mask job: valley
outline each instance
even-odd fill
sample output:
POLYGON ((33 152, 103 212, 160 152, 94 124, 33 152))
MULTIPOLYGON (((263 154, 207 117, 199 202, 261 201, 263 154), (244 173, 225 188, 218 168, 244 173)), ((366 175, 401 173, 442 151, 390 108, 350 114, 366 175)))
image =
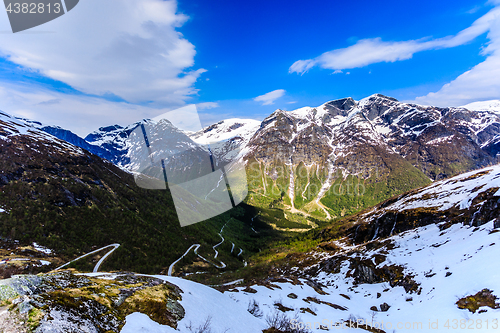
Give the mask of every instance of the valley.
MULTIPOLYGON (((277 110, 262 121, 229 118, 196 132, 182 133, 166 122, 161 129, 176 140, 177 147, 192 147, 200 157, 210 148, 217 166, 236 159, 245 165, 249 192, 244 201, 221 215, 181 228, 170 190, 145 189, 137 185, 137 174, 130 170, 139 162, 134 153, 146 154, 125 139, 141 125, 154 123, 150 119, 127 126, 106 126, 82 139, 69 131, 1 113, 0 118, 0 151, 3 155, 0 179, 0 260, 0 300, 6 309, 0 316, 16 328, 19 322, 31 323, 22 330, 42 332, 77 330, 74 322, 92 332, 134 332, 147 325, 147 332, 254 332, 321 332, 341 328, 354 332, 400 332, 408 325, 421 332, 432 331, 435 321, 441 330, 460 322, 494 325, 498 319, 499 291, 497 267, 487 263, 498 254, 500 179, 497 154, 500 131, 500 118, 495 110, 474 111, 463 108, 438 108, 403 103, 377 93, 359 101, 348 98, 329 102, 317 107, 291 111, 277 110)), ((157 146, 156 155, 166 154, 171 147, 157 146)))

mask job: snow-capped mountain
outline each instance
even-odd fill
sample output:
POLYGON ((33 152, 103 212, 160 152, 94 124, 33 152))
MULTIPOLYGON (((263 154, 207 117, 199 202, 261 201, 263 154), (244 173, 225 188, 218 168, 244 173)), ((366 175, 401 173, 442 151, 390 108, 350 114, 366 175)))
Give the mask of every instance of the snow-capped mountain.
POLYGON ((449 175, 449 173, 440 175, 424 167, 429 164, 443 164, 438 161, 428 161, 436 158, 433 148, 441 145, 461 147, 463 151, 468 150, 464 157, 477 160, 488 159, 487 155, 480 151, 500 130, 500 119, 495 113, 484 111, 469 111, 462 108, 440 108, 401 103, 392 98, 377 94, 357 102, 349 98, 330 102, 315 108, 306 107, 293 111, 278 110, 264 120, 261 127, 251 140, 250 146, 259 151, 257 155, 264 158, 274 158, 275 154, 268 154, 259 147, 265 144, 265 140, 269 139, 280 147, 279 157, 295 164, 302 160, 307 164, 353 155, 353 146, 361 143, 365 145, 377 146, 391 154, 395 153, 417 165, 427 174, 434 179, 449 175), (465 144, 469 148, 463 150, 465 144))
POLYGON ((106 149, 102 146, 93 144, 77 135, 69 130, 63 128, 59 126, 43 124, 43 123, 29 119, 22 118, 16 117, 17 120, 52 135, 57 138, 71 144, 86 150, 100 157, 117 164, 116 156, 122 154, 117 154, 106 149))
POLYGON ((488 101, 483 101, 470 103, 466 105, 462 106, 462 107, 470 110, 487 111, 500 112, 500 100, 492 100, 488 101))
POLYGON ((13 142, 13 140, 22 140, 26 138, 35 142, 33 146, 28 145, 26 148, 40 154, 40 148, 50 148, 62 151, 66 151, 73 155, 85 155, 84 151, 77 146, 67 142, 66 140, 60 139, 55 136, 50 134, 43 130, 33 126, 33 122, 17 118, 1 111, 0 112, 0 138, 6 142, 13 142))
MULTIPOLYGON (((321 242, 313 251, 306 253, 289 253, 284 260, 273 265, 266 281, 246 287, 228 288, 227 294, 242 304, 257 304, 261 314, 267 316, 282 310, 296 325, 300 324, 314 332, 321 332, 325 330, 350 329, 355 332, 376 328, 388 332, 403 332, 409 330, 421 332, 444 331, 464 323, 498 323, 500 287, 498 267, 490 261, 500 255, 499 228, 500 166, 496 165, 443 180, 384 202, 367 211, 348 218, 340 229, 335 226, 323 230, 318 237, 321 242), (293 318, 293 312, 299 313, 298 318, 293 318)), ((491 332, 494 328, 482 326, 478 331, 491 332)))
POLYGON ((95 146, 99 147, 106 152, 106 157, 102 156, 100 157, 106 158, 115 164, 121 166, 126 166, 131 162, 127 156, 128 151, 127 142, 130 135, 136 128, 142 124, 147 124, 151 120, 144 120, 124 127, 117 125, 102 127, 86 136, 84 140, 95 146))
POLYGON ((218 159, 225 160, 230 160, 236 157, 240 152, 247 145, 251 138, 261 125, 260 121, 249 119, 241 119, 233 118, 231 119, 227 119, 207 127, 197 132, 191 133, 189 135, 192 140, 201 145, 209 145, 213 153, 218 159))
POLYGON ((273 192, 279 194, 284 191, 288 196, 284 203, 310 214, 325 217, 338 214, 324 207, 365 207, 393 195, 457 173, 475 169, 493 163, 499 150, 497 136, 500 132, 500 118, 496 113, 488 111, 472 111, 462 108, 438 108, 398 102, 396 99, 377 94, 357 102, 350 98, 332 101, 315 108, 307 107, 292 111, 278 110, 264 120, 261 126, 248 143, 245 158, 253 170, 257 170, 252 177, 260 180, 255 182, 256 192, 266 196, 273 192), (352 194, 347 205, 342 192, 346 181, 351 183, 351 188, 363 187, 364 194, 369 193, 369 197, 358 192, 352 194), (377 197, 377 193, 386 193, 377 197))
POLYGON ((168 181, 175 184, 181 183, 187 179, 194 178, 204 175, 212 171, 208 150, 207 148, 196 143, 188 137, 186 133, 178 129, 167 120, 164 119, 157 122, 151 121, 138 126, 133 130, 128 138, 126 146, 128 163, 126 167, 135 172, 140 172, 156 178, 163 179, 163 167, 169 176, 168 181))

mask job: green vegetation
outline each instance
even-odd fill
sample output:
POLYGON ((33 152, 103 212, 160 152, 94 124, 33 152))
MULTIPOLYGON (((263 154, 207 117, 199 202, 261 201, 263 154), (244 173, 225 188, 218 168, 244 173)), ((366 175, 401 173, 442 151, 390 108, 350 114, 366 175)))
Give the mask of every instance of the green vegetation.
MULTIPOLYGON (((234 219, 232 225, 240 225, 239 229, 234 227, 233 241, 244 250, 246 256, 262 247, 270 239, 281 238, 280 234, 261 222, 250 220, 259 213, 250 206, 244 204, 209 220, 182 228, 179 224, 171 196, 168 190, 146 190, 137 186, 132 175, 93 155, 73 155, 55 143, 45 145, 26 136, 18 136, 10 142, 0 140, 0 151, 11 158, 0 160, 1 175, 0 180, 0 201, 7 212, 0 214, 0 237, 18 240, 20 245, 28 245, 36 242, 55 251, 58 256, 67 261, 98 248, 114 243, 122 244, 101 266, 101 270, 125 270, 143 273, 162 273, 194 243, 201 244, 200 253, 208 257, 213 254, 212 246, 220 242, 219 230, 230 219, 234 219), (252 226, 260 233, 256 234, 251 230, 252 226)), ((86 271, 92 269, 92 259, 75 263, 73 267, 86 271)), ((235 264, 242 266, 241 258, 231 258, 235 264)))
POLYGON ((37 308, 31 308, 33 309, 29 310, 28 315, 27 324, 29 332, 35 332, 36 328, 40 325, 40 321, 43 317, 45 313, 41 310, 37 308))
POLYGON ((407 162, 399 160, 391 160, 386 161, 390 171, 388 172, 373 172, 369 177, 365 179, 361 177, 350 175, 345 178, 340 177, 335 179, 332 185, 331 190, 326 193, 321 202, 332 210, 334 215, 338 217, 349 216, 361 210, 375 205, 389 198, 415 188, 429 184, 430 180, 420 171, 407 162))
POLYGON ((489 307, 493 309, 499 309, 500 305, 496 302, 498 298, 494 295, 493 295, 491 290, 487 289, 484 289, 474 295, 467 296, 457 301, 456 304, 460 309, 466 309, 473 313, 474 313, 481 307, 489 307))
POLYGON ((295 195, 294 204, 297 209, 301 209, 308 203, 316 199, 323 184, 326 179, 326 175, 321 176, 317 174, 317 169, 315 165, 313 167, 307 168, 301 161, 296 168, 294 174, 295 195))

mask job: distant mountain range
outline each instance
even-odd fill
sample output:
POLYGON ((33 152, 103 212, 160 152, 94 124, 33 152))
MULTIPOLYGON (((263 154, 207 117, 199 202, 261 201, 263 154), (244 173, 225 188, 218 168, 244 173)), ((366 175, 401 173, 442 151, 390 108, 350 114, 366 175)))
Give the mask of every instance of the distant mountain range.
MULTIPOLYGON (((247 200, 251 205, 279 208, 292 212, 321 219, 343 216, 375 204, 389 197, 443 178, 496 163, 500 152, 500 101, 473 103, 463 107, 443 108, 402 103, 391 97, 375 94, 359 101, 348 98, 328 102, 318 107, 306 107, 291 111, 277 110, 261 122, 248 119, 230 119, 221 121, 194 133, 187 133, 186 144, 210 145, 213 153, 219 160, 241 158, 246 161, 249 180, 250 194, 247 200)), ((114 125, 101 128, 82 139, 67 130, 58 127, 37 125, 40 129, 89 151, 126 169, 131 168, 127 137, 141 124, 146 124, 152 120, 144 120, 125 127, 114 125)))
MULTIPOLYGON (((19 331, 28 324, 37 325, 40 332, 64 332, 84 329, 90 332, 108 331, 133 332, 194 332, 220 331, 279 333, 293 332, 312 333, 341 330, 365 332, 440 331, 473 323, 480 332, 495 331, 498 324, 500 279, 497 266, 491 262, 500 255, 499 230, 500 166, 495 165, 436 182, 428 186, 405 193, 325 228, 296 239, 294 244, 300 251, 281 245, 262 250, 244 270, 244 278, 234 279, 230 271, 216 276, 231 281, 210 287, 181 278, 160 275, 148 276, 124 272, 79 274, 69 271, 32 275, 18 275, 0 282, 0 301, 10 301, 12 311, 2 311, 2 320, 7 323, 17 320, 19 331), (22 319, 29 310, 30 320, 22 319)), ((208 274, 194 274, 189 277, 193 279, 208 274)))
MULTIPOLYGON (((103 152, 100 146, 94 146, 70 132, 60 128, 50 127, 16 118, 0 111, 0 231, 0 240, 9 239, 26 245, 36 242, 50 248, 60 258, 74 258, 76 254, 88 252, 95 247, 105 246, 111 243, 121 243, 120 247, 115 254, 114 268, 146 272, 159 272, 177 258, 195 241, 200 244, 207 244, 202 249, 211 250, 212 242, 219 239, 218 231, 230 216, 223 216, 206 223, 184 228, 180 227, 170 193, 166 191, 149 191, 137 186, 131 173, 88 151, 48 133, 53 133, 94 151, 103 152)), ((236 265, 242 266, 240 260, 234 259, 236 265)))

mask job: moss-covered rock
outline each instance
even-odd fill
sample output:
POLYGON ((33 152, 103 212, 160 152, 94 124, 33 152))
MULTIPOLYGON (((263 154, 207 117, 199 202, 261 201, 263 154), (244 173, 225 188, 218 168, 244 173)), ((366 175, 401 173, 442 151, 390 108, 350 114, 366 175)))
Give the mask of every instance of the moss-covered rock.
POLYGON ((0 296, 3 301, 11 303, 10 310, 27 316, 24 325, 27 330, 39 333, 48 332, 119 332, 125 323, 126 316, 135 312, 142 312, 158 323, 176 328, 177 322, 184 317, 184 310, 178 301, 181 300, 181 292, 178 287, 157 278, 124 273, 104 278, 78 275, 72 269, 48 274, 20 276, 0 281, 0 296))
POLYGON ((493 309, 497 309, 500 308, 500 304, 496 302, 499 297, 494 296, 492 291, 488 289, 484 289, 473 295, 467 296, 462 298, 455 303, 461 309, 466 309, 473 313, 474 313, 481 307, 489 307, 493 309))

